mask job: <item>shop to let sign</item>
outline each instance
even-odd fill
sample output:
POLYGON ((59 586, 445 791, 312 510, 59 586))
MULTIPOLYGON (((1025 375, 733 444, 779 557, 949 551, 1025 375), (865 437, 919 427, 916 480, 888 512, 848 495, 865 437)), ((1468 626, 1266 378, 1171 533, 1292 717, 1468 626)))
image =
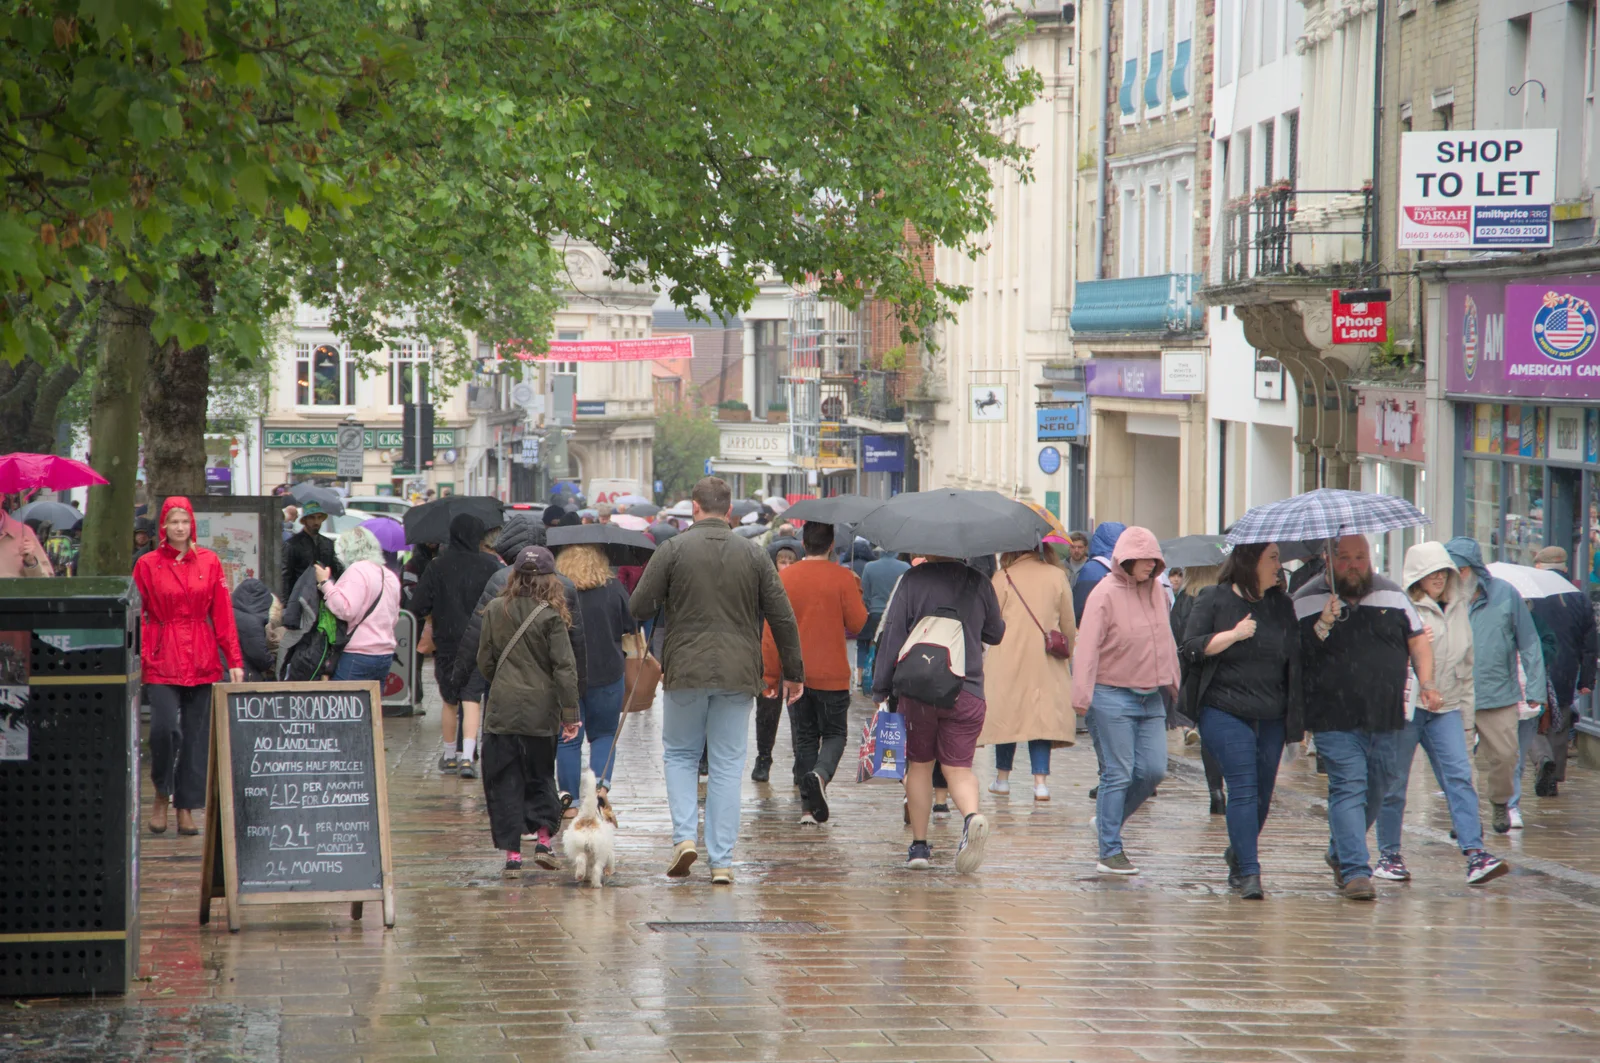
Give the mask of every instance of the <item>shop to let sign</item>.
POLYGON ((1344 302, 1340 290, 1332 290, 1332 344, 1361 343, 1383 343, 1387 337, 1387 302, 1344 302))
POLYGON ((1553 243, 1552 208, 1555 198, 1557 132, 1553 129, 1462 131, 1402 133, 1398 245, 1403 248, 1457 248, 1546 247, 1553 243))

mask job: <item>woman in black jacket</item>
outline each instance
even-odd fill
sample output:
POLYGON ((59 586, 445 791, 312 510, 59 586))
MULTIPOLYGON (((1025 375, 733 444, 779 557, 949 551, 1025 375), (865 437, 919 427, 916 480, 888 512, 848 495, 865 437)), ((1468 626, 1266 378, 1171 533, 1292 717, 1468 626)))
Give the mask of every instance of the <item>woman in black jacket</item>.
POLYGON ((602 794, 610 791, 613 775, 613 747, 622 716, 625 679, 622 637, 639 629, 629 610, 630 596, 615 575, 602 546, 588 544, 563 546, 556 560, 556 571, 574 585, 586 643, 587 687, 580 695, 581 733, 560 743, 557 752, 557 776, 559 789, 566 794, 578 793, 582 762, 582 746, 588 738, 590 767, 597 779, 597 788, 602 794))
POLYGON ((240 582, 231 595, 232 605, 244 668, 244 681, 255 683, 274 680, 276 676, 275 659, 277 639, 274 629, 274 611, 281 617, 281 611, 275 598, 265 583, 258 579, 248 578, 240 582))
POLYGON ((1228 792, 1226 819, 1231 844, 1223 856, 1229 865, 1229 882, 1246 899, 1262 899, 1257 842, 1267 816, 1285 741, 1299 741, 1303 734, 1300 637, 1292 601, 1279 586, 1279 551, 1276 544, 1245 544, 1236 546, 1225 561, 1216 587, 1207 589, 1195 601, 1179 651, 1186 674, 1180 696, 1186 714, 1197 718, 1203 743, 1220 761, 1228 792))

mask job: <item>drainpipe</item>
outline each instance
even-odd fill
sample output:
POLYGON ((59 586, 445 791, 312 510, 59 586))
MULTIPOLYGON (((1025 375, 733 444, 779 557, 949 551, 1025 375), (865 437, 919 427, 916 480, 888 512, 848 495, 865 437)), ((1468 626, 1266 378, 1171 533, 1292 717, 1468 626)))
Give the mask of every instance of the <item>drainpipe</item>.
POLYGON ((1369 201, 1371 240, 1369 247, 1369 259, 1376 273, 1380 262, 1379 237, 1381 229, 1379 206, 1380 157, 1382 138, 1383 94, 1383 57, 1386 11, 1386 0, 1376 0, 1375 18, 1374 87, 1372 149, 1372 186, 1369 201))
POLYGON ((1101 215, 1095 229, 1093 275, 1095 280, 1104 279, 1104 229, 1110 216, 1107 206, 1107 158, 1110 90, 1112 70, 1109 54, 1111 12, 1113 0, 1106 0, 1103 11, 1100 54, 1104 68, 1100 89, 1099 148, 1097 171, 1097 204, 1101 215))

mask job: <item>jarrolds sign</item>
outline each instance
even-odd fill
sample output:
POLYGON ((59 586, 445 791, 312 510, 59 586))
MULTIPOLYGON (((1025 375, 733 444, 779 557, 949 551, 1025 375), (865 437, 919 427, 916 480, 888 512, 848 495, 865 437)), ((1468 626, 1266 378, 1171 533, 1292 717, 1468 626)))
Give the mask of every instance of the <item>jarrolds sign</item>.
POLYGON ((1600 401, 1600 316, 1600 274, 1580 274, 1515 283, 1454 283, 1449 285, 1445 328, 1446 388, 1452 395, 1600 401))

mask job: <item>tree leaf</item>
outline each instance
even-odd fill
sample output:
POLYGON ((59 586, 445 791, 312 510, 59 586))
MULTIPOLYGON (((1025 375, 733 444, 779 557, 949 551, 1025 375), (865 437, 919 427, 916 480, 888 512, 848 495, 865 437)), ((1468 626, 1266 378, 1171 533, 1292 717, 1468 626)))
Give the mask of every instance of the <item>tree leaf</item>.
POLYGON ((310 213, 305 209, 298 206, 287 206, 284 211, 284 219, 287 224, 301 233, 305 232, 310 220, 310 213))
POLYGON ((165 213, 158 208, 152 208, 145 211, 141 217, 139 223, 140 229, 152 245, 159 245, 172 228, 172 221, 165 213))

